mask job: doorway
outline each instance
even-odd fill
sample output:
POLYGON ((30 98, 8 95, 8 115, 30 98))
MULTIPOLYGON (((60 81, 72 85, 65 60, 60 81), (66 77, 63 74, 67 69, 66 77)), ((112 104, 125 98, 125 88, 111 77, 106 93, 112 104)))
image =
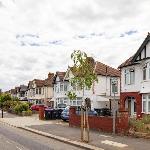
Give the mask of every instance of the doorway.
POLYGON ((129 113, 130 116, 133 117, 136 115, 136 101, 134 97, 127 97, 125 103, 125 108, 129 113))

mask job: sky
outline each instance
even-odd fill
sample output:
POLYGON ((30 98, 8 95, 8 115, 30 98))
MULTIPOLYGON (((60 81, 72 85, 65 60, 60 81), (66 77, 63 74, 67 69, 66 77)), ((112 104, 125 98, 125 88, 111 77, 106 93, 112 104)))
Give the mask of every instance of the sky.
POLYGON ((73 50, 81 50, 85 52, 96 60, 116 68, 124 61, 135 53, 147 35, 150 30, 150 13, 149 8, 150 4, 150 0, 0 0, 0 87, 3 91, 8 90, 22 84, 27 84, 29 80, 38 79, 46 79, 48 72, 65 71, 70 63, 70 56, 73 50))

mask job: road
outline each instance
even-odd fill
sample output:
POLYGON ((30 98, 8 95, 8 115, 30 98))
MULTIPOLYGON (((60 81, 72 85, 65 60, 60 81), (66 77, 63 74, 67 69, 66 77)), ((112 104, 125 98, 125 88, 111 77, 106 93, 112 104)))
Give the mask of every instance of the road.
POLYGON ((27 131, 22 130, 17 128, 11 127, 2 123, 0 123, 0 150, 60 150, 64 149, 69 150, 81 150, 81 148, 75 147, 71 145, 60 142, 52 139, 35 134, 27 131))

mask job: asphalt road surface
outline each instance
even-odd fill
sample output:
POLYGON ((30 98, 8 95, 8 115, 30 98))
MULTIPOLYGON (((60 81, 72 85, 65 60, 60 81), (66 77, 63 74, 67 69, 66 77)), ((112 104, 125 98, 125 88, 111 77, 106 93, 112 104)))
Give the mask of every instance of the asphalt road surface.
POLYGON ((19 129, 12 127, 9 126, 2 123, 0 123, 0 150, 80 150, 82 149, 68 144, 63 143, 63 142, 56 141, 56 140, 41 136, 30 132, 19 129))

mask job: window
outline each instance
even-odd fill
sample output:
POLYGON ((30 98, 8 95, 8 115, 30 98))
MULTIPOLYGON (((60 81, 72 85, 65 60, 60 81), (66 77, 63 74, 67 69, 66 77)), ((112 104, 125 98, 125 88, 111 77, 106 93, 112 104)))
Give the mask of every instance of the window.
POLYGON ((148 112, 150 112, 150 95, 148 95, 148 112))
POLYGON ((36 94, 38 94, 38 89, 36 89, 36 94))
POLYGON ((114 85, 112 82, 112 93, 118 93, 118 83, 117 81, 114 85))
POLYGON ((129 84, 129 70, 125 70, 125 84, 129 84))
POLYGON ((41 94, 41 88, 39 88, 39 94, 41 94))
POLYGON ((64 91, 67 91, 68 89, 68 84, 66 83, 64 83, 64 91))
POLYGON ((35 96, 35 89, 33 89, 33 96, 35 96))
POLYGON ((146 112, 146 101, 143 100, 143 112, 146 112))
POLYGON ((149 68, 149 80, 150 78, 150 66, 149 68))
POLYGON ((43 96, 44 94, 44 87, 43 89, 43 96))
POLYGON ((146 112, 146 96, 147 95, 143 94, 142 107, 142 111, 145 112, 146 112))
POLYGON ((146 67, 144 67, 143 70, 143 80, 146 80, 146 67))
POLYGON ((64 98, 64 103, 67 104, 68 103, 68 99, 66 98, 64 98))
POLYGON ((133 84, 134 84, 134 78, 135 74, 134 76, 134 70, 132 69, 130 69, 130 83, 133 84))
POLYGON ((82 99, 83 98, 79 97, 77 99, 77 106, 81 106, 82 104, 82 99))
POLYGON ((73 100, 73 106, 76 106, 76 100, 73 100))
POLYGON ((125 72, 125 84, 134 84, 135 76, 135 74, 134 69, 130 68, 131 69, 126 69, 125 72))
POLYGON ((57 93, 59 93, 59 87, 58 85, 56 91, 57 89, 57 93))
POLYGON ((60 87, 60 91, 63 91, 63 84, 61 82, 60 87))
POLYGON ((63 103, 63 99, 61 97, 60 99, 60 103, 62 104, 63 103))

